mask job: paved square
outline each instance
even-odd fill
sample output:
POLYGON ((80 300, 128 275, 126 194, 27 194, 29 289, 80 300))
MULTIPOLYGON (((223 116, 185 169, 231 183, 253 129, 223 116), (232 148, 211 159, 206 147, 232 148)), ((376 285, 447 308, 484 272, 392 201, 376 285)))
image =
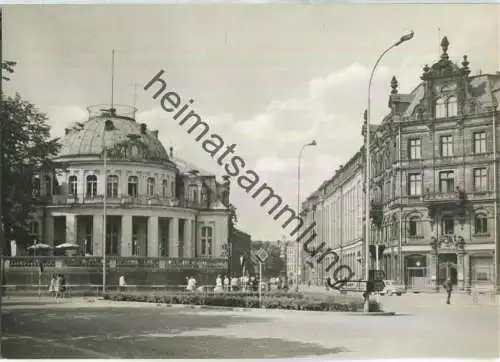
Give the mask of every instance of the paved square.
POLYGON ((262 358, 266 357, 333 356, 344 359, 357 358, 428 358, 432 357, 467 358, 494 358, 499 356, 499 318, 498 305, 485 300, 479 305, 473 304, 469 296, 457 296, 451 305, 446 305, 443 294, 410 294, 399 297, 380 297, 385 309, 400 312, 395 316, 366 316, 362 314, 260 310, 231 311, 168 307, 164 305, 86 300, 80 297, 55 303, 51 298, 13 298, 4 303, 2 317, 2 355, 7 358, 52 357, 121 358, 212 358, 233 357, 262 358))

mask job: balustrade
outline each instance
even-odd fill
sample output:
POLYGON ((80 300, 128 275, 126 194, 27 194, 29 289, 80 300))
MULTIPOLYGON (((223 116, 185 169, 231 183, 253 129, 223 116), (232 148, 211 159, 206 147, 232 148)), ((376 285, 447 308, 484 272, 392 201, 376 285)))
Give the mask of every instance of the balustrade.
MULTIPOLYGON (((227 268, 227 259, 221 258, 210 259, 155 257, 126 257, 106 256, 106 265, 112 269, 116 268, 137 267, 148 269, 163 269, 167 270, 174 269, 178 270, 187 269, 197 269, 214 270, 227 268)), ((68 267, 72 268, 77 267, 87 268, 94 267, 102 267, 103 258, 90 256, 77 256, 73 257, 63 256, 41 256, 39 257, 29 256, 23 257, 3 257, 4 265, 6 269, 21 268, 33 268, 43 264, 45 268, 54 268, 58 269, 68 267)))

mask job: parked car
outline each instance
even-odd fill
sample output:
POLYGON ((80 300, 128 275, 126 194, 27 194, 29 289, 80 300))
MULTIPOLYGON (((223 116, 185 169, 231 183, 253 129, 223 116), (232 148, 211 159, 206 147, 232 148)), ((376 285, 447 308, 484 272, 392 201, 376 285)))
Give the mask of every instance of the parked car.
POLYGON ((406 293, 406 290, 403 284, 402 286, 399 282, 390 280, 383 280, 385 286, 384 288, 380 293, 380 295, 386 295, 390 296, 396 294, 397 296, 401 296, 402 294, 406 293))

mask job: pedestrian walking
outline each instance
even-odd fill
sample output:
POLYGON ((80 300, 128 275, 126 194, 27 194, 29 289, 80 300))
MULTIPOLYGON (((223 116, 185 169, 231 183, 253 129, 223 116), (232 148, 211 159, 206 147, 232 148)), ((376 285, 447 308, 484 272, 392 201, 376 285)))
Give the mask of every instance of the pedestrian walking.
POLYGON ((53 274, 50 281, 49 288, 49 293, 52 297, 56 297, 57 288, 56 290, 57 279, 55 274, 53 274))
POLYGON ((223 284, 222 280, 221 275, 217 275, 216 282, 216 287, 215 285, 214 292, 217 293, 223 293, 223 284))
POLYGON ((57 299, 61 294, 61 288, 62 278, 60 274, 56 276, 56 279, 54 285, 54 289, 55 293, 54 294, 54 298, 57 299))
POLYGON ((453 288, 453 284, 451 280, 451 278, 447 278, 443 286, 447 293, 447 297, 446 304, 451 304, 450 301, 451 296, 453 288))
POLYGON ((67 292, 66 285, 66 281, 63 275, 61 273, 60 276, 60 288, 61 298, 64 298, 66 295, 66 290, 67 292))
POLYGON ((119 287, 120 293, 125 293, 126 287, 127 285, 124 274, 119 277, 119 287))

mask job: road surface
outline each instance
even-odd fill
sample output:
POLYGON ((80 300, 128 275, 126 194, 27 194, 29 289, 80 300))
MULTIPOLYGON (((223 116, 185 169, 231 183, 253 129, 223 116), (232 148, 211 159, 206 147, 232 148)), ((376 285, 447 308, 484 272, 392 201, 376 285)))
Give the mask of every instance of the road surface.
POLYGON ((320 356, 324 358, 333 357, 345 359, 386 358, 494 358, 499 356, 499 343, 498 306, 492 303, 477 305, 456 299, 454 304, 446 305, 441 295, 408 295, 398 297, 380 297, 385 309, 399 312, 394 316, 367 316, 362 314, 265 310, 212 310, 139 303, 98 301, 94 299, 73 298, 56 303, 50 298, 11 298, 4 301, 2 324, 2 356, 8 358, 204 358, 255 358, 320 356))

